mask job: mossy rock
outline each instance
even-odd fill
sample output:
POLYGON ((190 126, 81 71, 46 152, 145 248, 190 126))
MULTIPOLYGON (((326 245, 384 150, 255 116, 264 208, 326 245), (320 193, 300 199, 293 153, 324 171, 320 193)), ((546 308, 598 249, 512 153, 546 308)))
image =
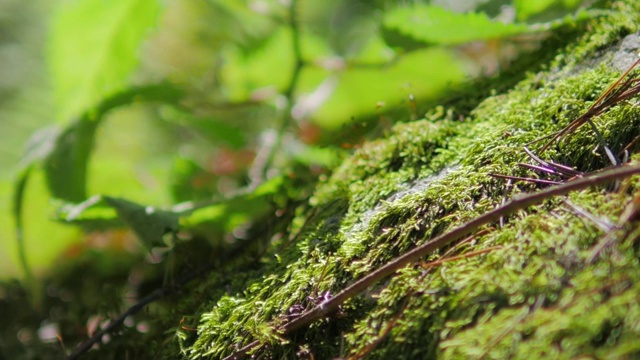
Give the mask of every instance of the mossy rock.
MULTIPOLYGON (((640 358, 640 299, 639 222, 617 223, 621 214, 639 188, 637 179, 610 186, 575 192, 513 214, 424 259, 424 263, 450 256, 461 256, 432 267, 412 265, 346 302, 339 311, 285 338, 274 329, 352 282, 401 254, 488 211, 520 193, 530 193, 549 185, 526 182, 512 182, 489 175, 493 174, 564 181, 518 165, 533 162, 523 149, 527 143, 534 153, 545 142, 531 142, 560 130, 586 110, 638 56, 640 5, 629 1, 615 3, 613 9, 572 28, 573 41, 562 48, 544 49, 559 54, 544 64, 529 61, 530 73, 510 89, 493 93, 469 112, 460 112, 455 102, 430 110, 425 119, 395 125, 388 137, 367 143, 319 184, 308 204, 289 225, 289 236, 272 243, 256 265, 215 274, 199 285, 197 309, 185 314, 197 324, 197 330, 180 327, 177 332, 181 349, 166 348, 164 357, 222 359, 257 339, 262 345, 252 351, 259 358, 331 358, 362 357, 383 359, 480 358, 640 358), (609 228, 610 245, 592 264, 587 261, 606 236, 604 229, 609 228)), ((538 156, 585 173, 596 171, 609 164, 591 127, 585 125, 538 156)), ((640 110, 633 99, 616 105, 593 121, 615 155, 640 134, 640 110)), ((639 160, 637 144, 631 151, 632 160, 639 160)))

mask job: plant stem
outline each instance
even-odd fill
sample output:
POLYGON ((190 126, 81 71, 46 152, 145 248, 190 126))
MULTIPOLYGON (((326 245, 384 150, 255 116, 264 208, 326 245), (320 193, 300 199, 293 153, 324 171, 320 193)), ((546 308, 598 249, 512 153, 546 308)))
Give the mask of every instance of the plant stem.
POLYGON ((563 195, 573 191, 607 183, 640 173, 640 163, 631 165, 623 165, 611 168, 531 194, 513 199, 501 206, 458 227, 453 230, 417 247, 358 280, 335 296, 323 302, 314 308, 283 326, 282 333, 288 334, 321 318, 334 311, 348 299, 358 294, 377 282, 434 251, 441 248, 462 237, 469 234, 482 226, 497 220, 501 217, 508 215, 525 208, 539 203, 554 196, 563 195))
POLYGON ((291 0, 289 11, 289 25, 291 32, 291 38, 294 61, 294 66, 289 83, 284 93, 287 102, 278 127, 275 141, 266 148, 267 154, 259 166, 261 172, 258 176, 258 181, 254 181, 254 186, 256 186, 267 178, 267 173, 275 157, 276 152, 280 149, 284 135, 291 122, 292 118, 291 112, 294 105, 294 97, 302 70, 305 64, 302 55, 300 36, 300 29, 297 17, 298 4, 298 0, 291 0))

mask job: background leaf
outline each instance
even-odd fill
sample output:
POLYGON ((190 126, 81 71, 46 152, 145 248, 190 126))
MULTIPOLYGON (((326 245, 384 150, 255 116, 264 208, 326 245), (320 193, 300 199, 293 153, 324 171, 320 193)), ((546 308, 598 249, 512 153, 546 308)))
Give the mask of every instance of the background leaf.
POLYGON ((14 187, 13 208, 13 212, 15 224, 17 246, 20 264, 24 273, 27 278, 32 278, 32 273, 28 262, 24 244, 24 228, 22 212, 24 194, 31 170, 32 166, 28 166, 19 176, 14 187))
POLYGON ((324 128, 337 129, 345 125, 345 119, 358 118, 364 115, 373 113, 378 105, 393 107, 407 102, 409 95, 421 100, 435 97, 452 86, 464 80, 465 75, 462 69, 462 62, 451 53, 441 48, 430 48, 414 51, 404 55, 397 62, 384 67, 358 68, 348 69, 340 74, 339 82, 334 92, 326 102, 313 116, 314 120, 324 128))
POLYGON ((165 245, 163 242, 163 236, 168 233, 178 231, 179 223, 179 214, 158 209, 154 207, 140 205, 124 199, 104 196, 104 201, 116 210, 120 219, 133 230, 147 249, 151 249, 152 247, 165 245))
POLYGON ((535 1, 521 0, 513 0, 514 7, 516 14, 518 20, 525 20, 533 17, 537 17, 539 14, 546 13, 554 14, 567 9, 573 9, 580 5, 581 0, 564 0, 560 1, 554 0, 539 0, 535 1))
POLYGON ((84 118, 75 122, 70 126, 58 137, 55 145, 45 162, 45 168, 48 187, 54 197, 71 201, 83 201, 86 197, 86 190, 87 164, 93 144, 95 132, 98 122, 88 121, 84 118))
POLYGON ((67 223, 80 226, 87 230, 102 230, 119 228, 125 225, 133 230, 148 249, 154 246, 161 245, 163 236, 167 233, 185 229, 194 230, 200 230, 207 229, 228 232, 264 213, 272 207, 271 197, 281 191, 284 185, 284 178, 276 177, 259 186, 252 192, 229 197, 217 202, 200 205, 192 203, 184 203, 171 210, 162 210, 155 207, 143 205, 121 198, 106 196, 94 196, 81 203, 73 204, 66 204, 58 208, 57 219, 67 223))
POLYGON ((471 41, 492 39, 522 33, 528 30, 527 26, 523 24, 507 24, 489 19, 486 14, 473 12, 465 13, 456 13, 437 6, 415 4, 411 6, 395 8, 384 15, 383 22, 383 32, 389 45, 403 47, 403 43, 398 40, 404 37, 428 45, 452 45, 466 43, 471 41))
POLYGON ((276 177, 266 182, 258 187, 251 193, 238 195, 206 206, 197 206, 193 210, 185 211, 185 216, 181 217, 180 222, 182 228, 203 231, 211 228, 228 232, 232 231, 237 227, 263 214, 273 206, 270 199, 276 193, 281 190, 284 184, 284 179, 281 177, 276 177))
POLYGON ((49 58, 59 111, 61 118, 66 119, 79 114, 100 99, 111 94, 121 88, 138 63, 138 52, 141 43, 155 23, 160 8, 157 0, 77 0, 60 7, 53 20, 49 58))
POLYGON ((229 146, 234 149, 239 149, 246 145, 247 141, 246 136, 240 127, 221 120, 213 116, 203 117, 199 117, 185 111, 173 107, 162 110, 162 118, 166 121, 180 126, 185 129, 190 129, 199 135, 214 143, 218 142, 229 146))
POLYGON ((119 219, 117 211, 103 200, 102 196, 96 195, 81 203, 70 203, 60 206, 57 210, 56 215, 56 219, 62 222, 80 226, 86 231, 94 231, 105 230, 124 227, 123 221, 119 219))
POLYGON ((177 103, 182 95, 180 90, 167 84, 161 84, 130 88, 107 98, 94 109, 86 112, 80 119, 75 121, 60 134, 44 163, 48 187, 54 197, 74 202, 80 202, 86 198, 87 168, 94 142, 96 130, 105 113, 115 108, 136 102, 149 101, 159 101, 165 103, 177 103))
MULTIPOLYGON (((412 6, 398 7, 386 13, 383 18, 382 33, 386 42, 391 46, 399 47, 408 50, 426 46, 445 45, 456 45, 476 41, 482 41, 553 29, 573 20, 581 20, 589 16, 586 12, 579 13, 575 19, 569 17, 558 19, 545 23, 536 24, 514 23, 505 23, 491 19, 483 12, 456 13, 437 6, 414 4, 412 6)), ((523 17, 527 17, 545 10, 546 6, 523 6, 518 8, 523 17)), ((527 2, 527 4, 532 3, 538 4, 538 2, 527 2)), ((577 4, 569 4, 566 6, 574 6, 577 4)))

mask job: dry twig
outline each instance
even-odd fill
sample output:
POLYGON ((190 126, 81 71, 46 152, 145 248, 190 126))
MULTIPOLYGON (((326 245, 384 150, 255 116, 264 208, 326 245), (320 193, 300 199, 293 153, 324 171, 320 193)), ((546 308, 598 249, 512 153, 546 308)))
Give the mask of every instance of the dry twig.
MULTIPOLYGON (((620 102, 632 98, 640 93, 640 78, 634 77, 626 78, 636 66, 640 64, 640 58, 629 67, 629 69, 616 80, 591 106, 587 111, 573 121, 563 129, 551 136, 551 138, 539 151, 540 154, 550 147, 552 143, 566 135, 572 133, 586 123, 590 123, 592 127, 600 139, 601 144, 609 157, 615 160, 615 156, 608 149, 605 144, 592 121, 593 118, 602 114, 620 102)), ((615 164, 618 163, 616 159, 615 164)))

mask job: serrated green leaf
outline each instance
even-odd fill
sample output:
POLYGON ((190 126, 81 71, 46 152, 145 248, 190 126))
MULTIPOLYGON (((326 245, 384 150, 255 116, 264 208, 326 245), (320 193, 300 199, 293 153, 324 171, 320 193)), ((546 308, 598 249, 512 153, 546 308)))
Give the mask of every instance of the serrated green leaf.
POLYGON ((111 197, 107 196, 103 196, 104 201, 116 210, 120 219, 133 230, 147 249, 150 249, 155 246, 163 246, 163 236, 168 233, 176 233, 179 229, 179 216, 177 213, 163 210, 150 206, 141 205, 124 199, 111 197))
POLYGON ((125 199, 106 196, 96 195, 83 202, 75 204, 70 203, 61 206, 57 213, 57 220, 70 224, 80 226, 88 230, 104 230, 127 226, 133 230, 147 249, 163 244, 163 236, 167 233, 178 231, 178 223, 179 213, 158 209, 154 207, 138 204, 125 199))
POLYGON ((279 192, 283 185, 284 180, 281 176, 268 181, 257 188, 251 193, 239 195, 216 203, 195 207, 183 204, 178 208, 171 210, 163 210, 155 207, 138 204, 125 199, 106 196, 94 196, 83 202, 75 204, 66 204, 60 207, 57 214, 57 219, 73 225, 78 225, 91 230, 113 228, 125 225, 133 230, 147 249, 164 244, 162 239, 166 233, 174 233, 182 229, 192 229, 213 228, 224 231, 231 231, 250 220, 264 213, 271 208, 270 196, 279 192))
POLYGON ((483 13, 457 13, 435 6, 416 4, 412 6, 396 8, 386 13, 383 19, 383 33, 390 46, 404 46, 398 39, 406 36, 406 41, 418 42, 427 45, 454 45, 474 41, 498 38, 521 33, 528 31, 528 27, 523 24, 507 24, 491 20, 483 13))
MULTIPOLYGON (((464 13, 457 13, 435 6, 415 4, 411 6, 396 8, 386 13, 383 19, 382 34, 385 40, 389 45, 409 50, 427 46, 444 45, 454 45, 477 41, 481 41, 507 37, 522 34, 550 30, 574 21, 585 19, 593 15, 584 11, 580 12, 573 17, 565 17, 548 22, 536 24, 514 23, 504 23, 492 20, 485 14, 472 12, 464 13)), ((528 11, 538 11, 533 8, 528 11)))
POLYGON ((54 16, 49 60, 60 114, 63 120, 76 116, 103 98, 122 88, 127 79, 138 63, 138 51, 143 40, 155 23, 160 7, 158 0, 79 0, 65 3, 54 16))

